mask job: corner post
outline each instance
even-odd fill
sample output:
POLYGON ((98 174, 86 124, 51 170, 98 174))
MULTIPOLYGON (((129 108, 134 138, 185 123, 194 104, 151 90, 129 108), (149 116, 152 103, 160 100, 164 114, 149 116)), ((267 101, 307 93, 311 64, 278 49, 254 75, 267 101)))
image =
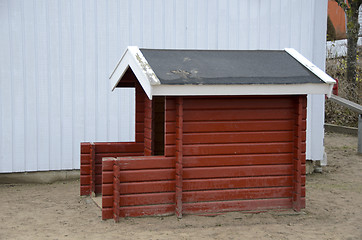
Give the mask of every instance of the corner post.
POLYGON ((183 177, 183 148, 182 150, 183 144, 183 97, 178 97, 176 103, 176 164, 175 169, 176 167, 176 177, 175 175, 176 181, 176 214, 178 218, 182 218, 182 199, 183 177))
POLYGON ((305 101, 305 96, 298 96, 297 103, 297 110, 295 116, 294 138, 293 161, 293 189, 292 202, 292 206, 295 211, 300 211, 302 202, 301 201, 301 180, 302 172, 301 174, 302 168, 301 164, 302 152, 302 141, 303 119, 303 101, 305 101))
POLYGON ((362 154, 362 114, 359 114, 358 123, 358 148, 357 152, 360 154, 362 154))
POLYGON ((93 143, 91 143, 90 148, 90 156, 91 154, 90 165, 91 169, 90 170, 90 195, 95 194, 95 183, 96 175, 95 171, 96 153, 95 144, 93 143))
POLYGON ((113 166, 113 175, 114 173, 113 180, 113 218, 115 222, 119 222, 120 212, 120 167, 118 163, 120 161, 115 160, 113 166))

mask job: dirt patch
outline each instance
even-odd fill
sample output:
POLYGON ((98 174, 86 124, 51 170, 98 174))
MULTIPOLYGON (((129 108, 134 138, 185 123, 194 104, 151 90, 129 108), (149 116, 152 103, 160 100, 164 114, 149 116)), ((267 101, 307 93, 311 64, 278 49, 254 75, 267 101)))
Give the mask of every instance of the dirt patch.
POLYGON ((362 156, 356 154, 357 138, 338 134, 327 134, 325 139, 326 149, 328 156, 328 165, 322 174, 315 174, 307 176, 307 208, 298 214, 292 211, 273 211, 253 214, 236 212, 209 217, 205 216, 185 216, 179 221, 175 216, 163 217, 150 217, 121 219, 120 223, 115 224, 112 220, 102 221, 100 210, 89 197, 79 197, 79 181, 65 182, 60 182, 52 184, 6 184, 0 185, 0 239, 137 239, 362 239, 362 156))

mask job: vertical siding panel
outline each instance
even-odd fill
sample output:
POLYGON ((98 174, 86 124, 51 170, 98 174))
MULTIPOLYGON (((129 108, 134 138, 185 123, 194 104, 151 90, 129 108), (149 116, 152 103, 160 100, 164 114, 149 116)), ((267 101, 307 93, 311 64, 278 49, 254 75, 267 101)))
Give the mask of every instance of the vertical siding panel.
POLYGON ((96 93, 98 101, 96 103, 97 107, 96 118, 97 119, 96 124, 96 134, 98 141, 107 141, 108 137, 107 136, 108 132, 107 130, 108 126, 108 122, 107 120, 108 116, 107 109, 107 96, 110 91, 109 84, 109 80, 107 74, 107 61, 108 57, 107 50, 107 15, 108 17, 107 8, 107 4, 98 1, 96 2, 97 16, 97 20, 96 24, 97 34, 96 32, 97 44, 96 48, 97 56, 97 69, 98 67, 97 74, 95 77, 95 81, 97 82, 97 86, 96 93))
POLYGON ((119 1, 109 1, 107 22, 108 31, 108 57, 107 61, 109 62, 108 68, 106 69, 104 81, 107 83, 107 96, 108 102, 107 106, 108 110, 108 139, 111 141, 117 141, 119 134, 119 127, 118 110, 120 107, 119 102, 119 91, 117 90, 111 93, 109 92, 111 88, 109 79, 108 78, 112 71, 114 66, 118 61, 122 54, 123 49, 120 43, 129 41, 129 35, 126 35, 129 24, 126 20, 129 17, 128 12, 128 4, 122 4, 122 8, 119 1))
POLYGON ((48 26, 47 45, 49 46, 48 55, 48 62, 49 66, 48 71, 48 88, 44 90, 49 94, 49 134, 50 154, 49 159, 50 169, 61 170, 61 142, 60 138, 62 137, 61 126, 62 122, 61 107, 61 101, 63 78, 62 79, 61 68, 63 67, 63 63, 61 53, 60 25, 62 24, 60 17, 61 8, 60 7, 60 2, 54 1, 47 1, 47 20, 48 26))
POLYGON ((175 36, 176 40, 175 48, 185 48, 186 46, 187 41, 186 40, 187 35, 186 26, 187 22, 185 18, 186 13, 185 4, 183 1, 176 1, 175 10, 176 27, 175 25, 176 32, 175 36))
POLYGON ((186 48, 192 49, 196 47, 196 36, 197 38, 196 29, 196 23, 197 5, 194 1, 190 0, 186 0, 185 2, 186 6, 186 16, 185 14, 186 22, 186 48))
POLYGON ((165 1, 163 0, 154 0, 153 7, 148 11, 151 11, 153 16, 152 17, 152 35, 151 33, 152 39, 152 47, 160 49, 165 47, 165 21, 164 23, 165 15, 165 10, 164 12, 165 5, 165 1))
POLYGON ((0 118, 0 164, 0 172, 9 172, 13 171, 12 165, 13 157, 12 144, 13 140, 12 123, 12 107, 13 103, 12 98, 12 78, 10 68, 11 70, 11 53, 10 46, 11 40, 9 16, 11 10, 9 5, 9 1, 0 1, 0 12, 1 16, 0 29, 0 53, 2 57, 0 59, 0 111, 1 109, 0 118))
POLYGON ((302 26, 301 19, 301 13, 300 9, 302 8, 302 3, 303 2, 294 0, 290 2, 291 8, 292 9, 290 23, 291 21, 291 28, 289 33, 291 37, 291 46, 300 52, 301 40, 301 24, 302 26))
POLYGON ((207 49, 208 43, 208 31, 207 12, 207 0, 200 0, 202 1, 197 1, 197 6, 196 19, 196 43, 195 47, 198 49, 207 49))
POLYGON ((217 48, 220 49, 229 49, 229 18, 228 14, 229 8, 228 10, 229 4, 229 0, 225 0, 227 1, 218 1, 218 12, 216 13, 218 16, 218 27, 217 29, 218 33, 217 38, 218 36, 218 44, 217 48))
POLYGON ((152 1, 143 1, 141 5, 142 9, 142 14, 141 18, 142 24, 142 30, 141 28, 142 34, 142 46, 146 48, 151 48, 153 45, 153 40, 154 28, 159 28, 162 26, 154 26, 153 21, 154 11, 153 6, 154 8, 154 2, 152 1))
POLYGON ((238 9, 239 11, 238 5, 238 1, 236 0, 230 0, 229 3, 228 9, 229 13, 228 15, 229 17, 228 25, 229 33, 229 41, 228 39, 229 45, 229 49, 238 49, 239 41, 239 35, 238 30, 239 22, 238 9))
POLYGON ((264 2, 260 3, 259 14, 260 19, 259 22, 259 48, 262 49, 270 49, 270 37, 271 33, 270 24, 271 19, 270 12, 271 6, 270 1, 262 1, 264 2))
POLYGON ((280 48, 291 47, 290 40, 290 32, 291 26, 290 28, 291 20, 290 22, 291 14, 291 9, 290 1, 288 0, 281 0, 280 11, 280 19, 281 17, 280 24, 280 31, 278 35, 279 35, 280 48))
POLYGON ((167 0, 163 2, 164 9, 164 32, 164 47, 167 48, 174 48, 176 39, 175 38, 175 30, 176 32, 175 25, 176 17, 174 13, 175 13, 175 1, 167 0))
POLYGON ((61 8, 60 15, 60 21, 62 22, 60 30, 61 51, 62 63, 60 70, 61 74, 60 78, 62 79, 61 90, 61 135, 60 139, 61 143, 61 169, 72 169, 73 165, 73 130, 73 124, 72 120, 73 116, 73 92, 74 88, 73 85, 74 81, 72 77, 72 71, 73 67, 72 62, 72 52, 71 25, 71 9, 70 2, 65 1, 61 3, 60 8, 61 8))
POLYGON ((37 97, 38 103, 37 112, 38 126, 37 124, 38 134, 38 170, 49 170, 50 168, 49 160, 50 156, 50 143, 49 132, 50 128, 49 117, 49 87, 50 83, 49 70, 49 57, 50 47, 48 43, 49 30, 48 19, 49 19, 46 6, 48 2, 44 0, 36 2, 35 9, 35 19, 36 32, 35 30, 36 38, 36 44, 35 48, 36 52, 36 67, 37 91, 37 97))
POLYGON ((25 156, 24 147, 24 95, 24 73, 23 75, 24 68, 23 59, 24 55, 23 50, 23 29, 17 26, 22 26, 22 6, 20 1, 9 1, 11 12, 9 15, 9 21, 11 40, 10 44, 11 56, 11 76, 12 85, 11 89, 12 93, 12 97, 11 101, 13 102, 12 109, 12 118, 13 122, 12 127, 12 132, 13 136, 12 140, 13 160, 13 170, 20 169, 25 169, 25 164, 24 160, 25 156))
POLYGON ((85 116, 85 138, 88 141, 94 141, 96 138, 96 134, 95 130, 96 124, 96 105, 97 101, 96 92, 96 84, 95 73, 97 66, 96 61, 97 57, 96 46, 96 37, 95 24, 97 20, 95 14, 96 9, 95 6, 95 1, 83 1, 84 15, 85 15, 84 24, 84 47, 83 51, 84 57, 83 61, 85 62, 85 70, 84 74, 85 78, 85 116))
POLYGON ((129 45, 133 45, 141 47, 143 47, 142 30, 142 14, 143 10, 142 5, 140 0, 131 0, 129 1, 130 7, 130 12, 129 10, 130 16, 130 21, 131 21, 129 29, 130 29, 131 33, 129 45))
POLYGON ((242 1, 238 1, 239 5, 239 15, 238 13, 239 18, 238 20, 239 24, 238 33, 240 37, 239 38, 239 49, 249 49, 249 40, 250 16, 249 6, 250 2, 249 0, 246 0, 242 1))
POLYGON ((24 83, 26 91, 25 92, 25 120, 25 156, 24 160, 26 165, 24 170, 29 171, 37 171, 37 122, 36 109, 37 105, 36 96, 36 92, 35 63, 35 40, 34 31, 35 27, 34 20, 34 11, 31 10, 34 9, 34 1, 23 1, 24 27, 23 43, 24 45, 24 64, 26 67, 24 70, 24 83))
POLYGON ((207 25, 208 33, 207 37, 208 41, 208 45, 207 48, 210 49, 217 49, 218 45, 218 15, 217 11, 218 1, 216 0, 209 0, 211 1, 207 1, 207 11, 208 9, 207 15, 208 27, 207 25))
POLYGON ((269 12, 270 16, 270 27, 269 32, 270 30, 269 39, 270 49, 280 49, 280 47, 279 42, 280 44, 279 37, 281 21, 281 13, 280 15, 281 4, 280 0, 271 0, 270 4, 270 8, 269 12))
POLYGON ((259 17, 260 1, 258 0, 254 0, 256 1, 250 1, 249 3, 250 19, 249 37, 249 49, 257 49, 261 46, 259 46, 260 42, 260 15, 259 17))
POLYGON ((82 0, 71 1, 72 29, 73 39, 72 43, 73 47, 74 61, 72 65, 74 69, 74 88, 73 90, 75 98, 73 100, 73 108, 74 112, 73 121, 73 139, 74 155, 77 155, 74 159, 74 166, 78 166, 76 167, 79 168, 79 156, 80 150, 79 148, 80 142, 85 140, 85 85, 86 81, 85 80, 84 73, 85 63, 83 59, 84 54, 84 48, 83 46, 85 33, 83 28, 84 24, 84 11, 83 4, 82 0))

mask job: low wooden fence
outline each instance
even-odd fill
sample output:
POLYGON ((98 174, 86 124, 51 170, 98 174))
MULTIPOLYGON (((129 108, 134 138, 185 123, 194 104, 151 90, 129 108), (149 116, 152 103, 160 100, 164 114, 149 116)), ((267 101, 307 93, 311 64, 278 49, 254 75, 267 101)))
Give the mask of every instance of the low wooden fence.
POLYGON ((153 156, 147 156, 145 157, 132 157, 104 158, 102 166, 102 219, 114 218, 115 221, 119 221, 119 217, 128 217, 152 215, 167 215, 175 213, 175 157, 153 156))
POLYGON ((80 182, 80 195, 90 195, 91 193, 100 194, 102 191, 102 158, 107 157, 137 156, 143 155, 144 149, 143 143, 125 142, 100 142, 96 143, 81 143, 81 151, 80 182))

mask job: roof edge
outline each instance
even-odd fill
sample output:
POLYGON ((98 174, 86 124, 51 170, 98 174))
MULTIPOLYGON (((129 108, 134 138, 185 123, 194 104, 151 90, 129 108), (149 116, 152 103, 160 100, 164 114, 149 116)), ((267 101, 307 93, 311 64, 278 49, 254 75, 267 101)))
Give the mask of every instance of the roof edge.
POLYGON ((129 46, 126 50, 113 71, 109 78, 111 80, 112 92, 117 86, 129 66, 139 82, 147 95, 152 100, 152 85, 160 85, 160 82, 156 75, 141 52, 137 46, 129 46))
POLYGON ((335 80, 319 68, 307 59, 297 51, 295 49, 291 48, 285 48, 284 50, 291 56, 315 75, 327 84, 329 84, 333 85, 337 82, 335 80))

